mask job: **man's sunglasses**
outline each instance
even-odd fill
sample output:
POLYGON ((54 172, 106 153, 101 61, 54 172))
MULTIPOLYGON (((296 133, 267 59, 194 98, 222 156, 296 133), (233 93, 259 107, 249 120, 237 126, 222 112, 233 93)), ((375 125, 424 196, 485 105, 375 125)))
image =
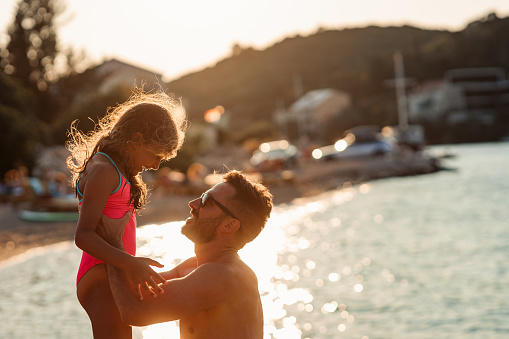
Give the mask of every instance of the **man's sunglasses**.
POLYGON ((210 199, 215 204, 225 213, 235 219, 239 220, 230 210, 216 200, 210 193, 206 192, 201 195, 201 203, 200 207, 204 207, 208 202, 210 199))

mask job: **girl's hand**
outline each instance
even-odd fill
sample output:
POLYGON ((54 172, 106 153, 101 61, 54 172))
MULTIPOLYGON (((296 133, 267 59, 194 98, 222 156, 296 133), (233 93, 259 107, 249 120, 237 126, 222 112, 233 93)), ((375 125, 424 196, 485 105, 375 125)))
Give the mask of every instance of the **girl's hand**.
POLYGON ((162 264, 152 259, 143 257, 133 257, 129 264, 125 269, 125 271, 128 277, 134 285, 137 293, 139 294, 140 300, 143 300, 142 290, 156 298, 158 293, 164 293, 164 291, 159 284, 166 284, 166 280, 158 273, 153 270, 150 266, 165 267, 162 264))

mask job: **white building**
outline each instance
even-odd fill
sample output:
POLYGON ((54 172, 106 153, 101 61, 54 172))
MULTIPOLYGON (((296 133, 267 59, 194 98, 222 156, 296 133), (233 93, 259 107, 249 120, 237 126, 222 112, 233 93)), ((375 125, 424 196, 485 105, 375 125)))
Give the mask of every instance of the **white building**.
POLYGON ((163 86, 162 74, 158 73, 125 63, 116 59, 111 59, 97 66, 95 70, 96 74, 100 77, 105 76, 105 79, 97 90, 104 93, 108 92, 115 87, 120 85, 124 85, 128 87, 133 87, 135 84, 138 88, 143 86, 145 91, 149 91, 153 89, 159 89, 159 85, 163 86))
POLYGON ((288 137, 287 133, 288 124, 297 124, 299 137, 313 135, 319 135, 324 129, 326 125, 336 117, 340 115, 351 107, 351 97, 348 93, 334 89, 329 88, 327 89, 314 90, 305 94, 292 104, 287 110, 283 109, 276 110, 274 117, 275 122, 278 126, 283 137, 288 137))
POLYGON ((437 122, 445 116, 448 124, 456 124, 472 119, 488 125, 494 123, 498 111, 503 110, 509 112, 509 83, 502 68, 469 68, 465 69, 456 69, 446 72, 443 80, 426 82, 420 87, 408 95, 409 109, 409 120, 437 122))

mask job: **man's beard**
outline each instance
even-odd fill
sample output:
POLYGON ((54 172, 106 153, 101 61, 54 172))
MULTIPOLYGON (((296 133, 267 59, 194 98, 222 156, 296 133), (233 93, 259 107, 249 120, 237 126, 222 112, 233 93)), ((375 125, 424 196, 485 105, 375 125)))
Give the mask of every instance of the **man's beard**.
POLYGON ((224 215, 219 217, 211 218, 204 218, 200 219, 198 216, 194 221, 194 224, 185 224, 181 229, 181 233, 185 236, 190 240, 197 244, 201 244, 208 243, 215 239, 217 232, 217 228, 224 219, 224 215))

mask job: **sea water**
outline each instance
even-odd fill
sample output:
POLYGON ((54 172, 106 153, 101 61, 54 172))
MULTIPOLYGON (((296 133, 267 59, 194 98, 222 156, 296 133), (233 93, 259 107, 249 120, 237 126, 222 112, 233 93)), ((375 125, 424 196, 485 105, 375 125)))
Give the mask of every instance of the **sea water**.
MULTIPOLYGON (((266 338, 509 338, 509 332, 509 186, 509 142, 431 147, 429 151, 438 154, 447 150, 457 156, 443 162, 450 170, 419 176, 384 179, 327 192, 320 195, 277 206, 266 227, 258 238, 241 251, 241 256, 257 273, 264 311, 266 338)), ((31 251, 2 263, 0 267, 0 338, 92 338, 88 319, 75 297, 75 277, 80 254, 71 241, 31 251)), ((138 254, 157 258, 170 268, 183 259, 192 255, 192 244, 180 235, 181 222, 141 227, 138 231, 138 254)), ((178 323, 171 322, 134 329, 134 338, 178 338, 178 323)))

